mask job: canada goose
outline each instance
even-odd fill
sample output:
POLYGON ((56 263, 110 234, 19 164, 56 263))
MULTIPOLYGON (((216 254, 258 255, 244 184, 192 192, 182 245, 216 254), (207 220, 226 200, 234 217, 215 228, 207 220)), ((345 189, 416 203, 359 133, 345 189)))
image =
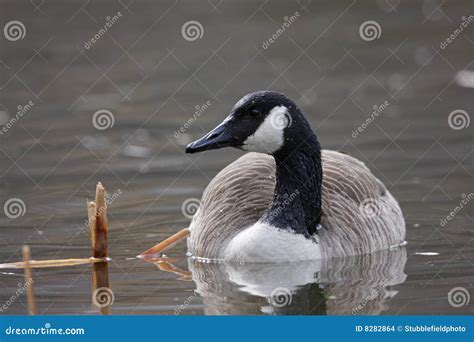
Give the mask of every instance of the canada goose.
POLYGON ((223 169, 210 183, 204 191, 199 208, 192 220, 188 240, 188 252, 198 258, 219 259, 242 262, 287 262, 363 254, 403 244, 405 236, 405 224, 401 210, 397 202, 382 183, 368 169, 362 162, 348 155, 328 150, 321 150, 318 139, 300 110, 293 101, 284 95, 273 91, 258 91, 245 96, 235 104, 229 116, 217 127, 200 139, 186 146, 186 153, 194 153, 226 147, 233 147, 249 152, 223 169))

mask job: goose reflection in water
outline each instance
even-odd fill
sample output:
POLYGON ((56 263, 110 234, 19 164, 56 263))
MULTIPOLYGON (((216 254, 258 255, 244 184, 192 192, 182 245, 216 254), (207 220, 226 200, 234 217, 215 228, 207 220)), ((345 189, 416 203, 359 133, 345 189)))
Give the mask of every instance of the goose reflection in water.
POLYGON ((314 261, 291 263, 258 264, 206 263, 190 258, 188 263, 197 292, 202 297, 205 315, 257 315, 261 314, 280 315, 375 315, 383 313, 388 307, 388 301, 398 293, 390 287, 403 283, 407 277, 404 271, 406 260, 406 251, 405 247, 352 257, 326 259, 314 261))

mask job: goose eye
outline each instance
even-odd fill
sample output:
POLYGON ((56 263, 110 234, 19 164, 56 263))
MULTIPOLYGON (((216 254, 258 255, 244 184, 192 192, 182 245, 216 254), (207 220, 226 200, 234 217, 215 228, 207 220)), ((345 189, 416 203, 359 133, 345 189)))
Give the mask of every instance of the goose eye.
POLYGON ((256 109, 252 109, 251 112, 250 112, 252 116, 259 116, 260 114, 260 110, 256 109))

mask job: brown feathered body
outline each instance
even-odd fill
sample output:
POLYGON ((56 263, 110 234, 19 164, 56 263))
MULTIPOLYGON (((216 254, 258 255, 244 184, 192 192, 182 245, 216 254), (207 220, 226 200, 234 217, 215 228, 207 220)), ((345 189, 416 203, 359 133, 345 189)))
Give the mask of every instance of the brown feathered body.
MULTIPOLYGON (((322 164, 323 170, 321 227, 314 238, 315 258, 325 258, 364 254, 403 244, 405 237, 405 223, 400 206, 381 181, 378 180, 362 162, 346 154, 329 150, 322 150, 322 164)), ((191 234, 188 240, 188 251, 196 257, 214 259, 225 259, 225 248, 238 234, 256 224, 272 201, 275 185, 275 162, 272 156, 259 153, 247 153, 220 171, 208 185, 203 194, 200 207, 190 224, 191 234)), ((268 244, 272 243, 272 236, 268 236, 268 244)))

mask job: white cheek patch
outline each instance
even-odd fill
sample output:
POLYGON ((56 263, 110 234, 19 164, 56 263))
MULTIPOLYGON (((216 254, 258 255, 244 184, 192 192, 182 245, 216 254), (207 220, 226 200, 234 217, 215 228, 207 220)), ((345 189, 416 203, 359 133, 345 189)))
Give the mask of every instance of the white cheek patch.
POLYGON ((286 106, 275 106, 270 112, 258 128, 253 135, 249 136, 245 141, 242 147, 243 150, 271 154, 281 148, 284 142, 284 129, 291 124, 291 117, 286 106))

